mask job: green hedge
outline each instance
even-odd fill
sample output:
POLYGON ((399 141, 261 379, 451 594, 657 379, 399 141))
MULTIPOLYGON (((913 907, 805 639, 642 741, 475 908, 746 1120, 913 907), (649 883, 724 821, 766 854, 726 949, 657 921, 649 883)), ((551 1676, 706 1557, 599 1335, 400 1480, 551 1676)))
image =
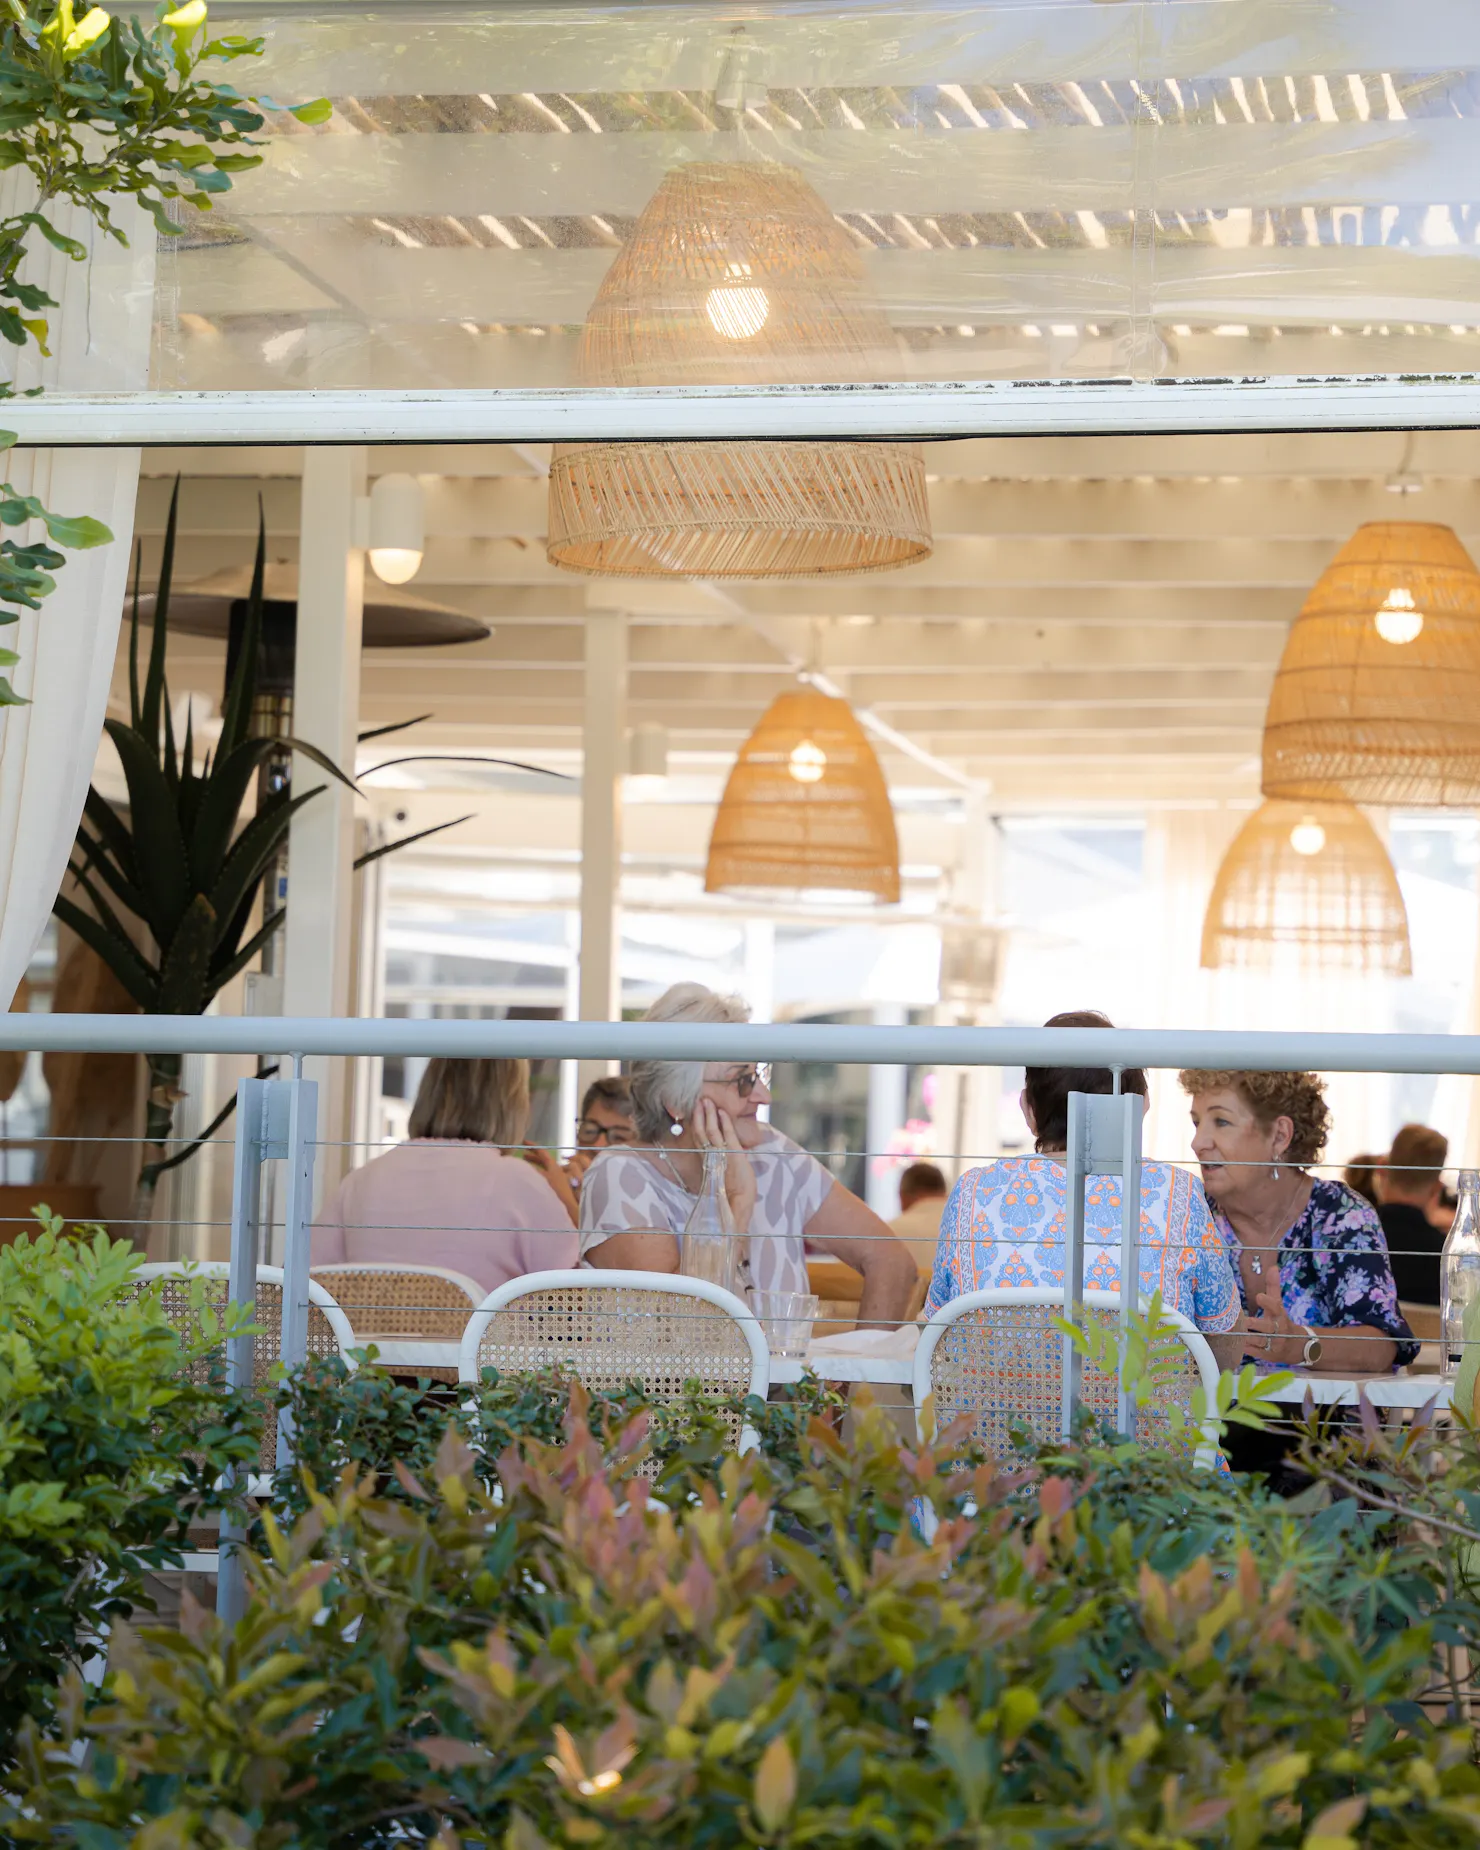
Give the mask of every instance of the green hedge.
MULTIPOLYGON (((1191 1467, 1189 1446, 1147 1451, 1088 1429, 998 1472, 948 1433, 934 1447, 903 1444, 882 1412, 855 1404, 845 1444, 838 1396, 813 1385, 780 1406, 747 1405, 763 1447, 742 1461, 726 1445, 725 1411, 695 1398, 673 1410, 645 1406, 637 1390, 598 1400, 561 1381, 483 1382, 472 1406, 329 1363, 283 1382, 309 1464, 259 1526, 247 1617, 230 1633, 187 1600, 179 1631, 115 1623, 110 1678, 99 1693, 68 1670, 55 1705, 35 1670, 0 1800, 0 1841, 106 1850, 387 1850, 410 1843, 571 1847, 1003 1850, 1289 1846, 1291 1850, 1444 1850, 1480 1839, 1480 1788, 1466 1678, 1480 1635, 1469 1562, 1480 1541, 1480 1453, 1469 1430, 1361 1425, 1305 1437, 1314 1487, 1296 1503, 1191 1467), (927 1543, 919 1516, 926 1501, 941 1519, 927 1543)), ((178 1542, 181 1492, 202 1506, 221 1458, 255 1453, 251 1411, 180 1380, 193 1355, 162 1335, 156 1309, 119 1292, 131 1260, 104 1240, 77 1246, 48 1234, 0 1264, 0 1281, 27 1327, 6 1326, 3 1494, 13 1506, 0 1623, 23 1638, 29 1587, 65 1658, 92 1625, 140 1599, 139 1576, 178 1542), (115 1576, 109 1611, 79 1592, 81 1567, 115 1576)))
POLYGON ((193 1385, 219 1335, 203 1303, 201 1343, 183 1346, 153 1298, 124 1289, 139 1260, 126 1242, 65 1236, 59 1219, 40 1211, 43 1231, 0 1248, 0 1765, 23 1716, 46 1717, 63 1670, 87 1656, 112 1621, 147 1605, 144 1574, 177 1564, 189 1523, 222 1506, 213 1483, 229 1465, 255 1456, 257 1439, 250 1410, 206 1380, 193 1385))
POLYGON ((16 1843, 77 1842, 95 1850, 168 1844, 366 1847, 439 1839, 534 1850, 542 1846, 975 1846, 1425 1846, 1472 1845, 1480 1833, 1480 1788, 1470 1731, 1425 1709, 1441 1626, 1457 1622, 1421 1551, 1408 1556, 1377 1516, 1319 1495, 1295 1512, 1163 1454, 1143 1463, 1121 1446, 1057 1449, 1026 1475, 960 1468, 956 1450, 901 1447, 883 1414, 865 1409, 846 1448, 828 1419, 811 1419, 796 1462, 728 1456, 691 1497, 657 1501, 638 1469, 647 1448, 640 1418, 615 1445, 594 1433, 577 1387, 558 1444, 531 1437, 505 1451, 492 1487, 454 1432, 421 1476, 401 1467, 393 1496, 351 1468, 285 1532, 268 1518, 248 1616, 231 1636, 210 1615, 190 1610, 184 1630, 121 1637, 119 1667, 99 1702, 71 1685, 57 1734, 25 1733, 6 1830, 16 1843), (943 1517, 928 1546, 913 1518, 923 1495, 943 1517))

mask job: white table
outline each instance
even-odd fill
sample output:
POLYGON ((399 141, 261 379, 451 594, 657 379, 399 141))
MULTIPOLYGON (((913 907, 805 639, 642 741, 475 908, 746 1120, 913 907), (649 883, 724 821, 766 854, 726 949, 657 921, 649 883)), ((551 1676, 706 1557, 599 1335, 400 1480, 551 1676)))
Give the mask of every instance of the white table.
POLYGON ((356 1339, 355 1347, 368 1347, 373 1344, 378 1351, 378 1364, 384 1368, 400 1371, 433 1368, 450 1368, 456 1373, 460 1364, 461 1342, 425 1339, 381 1338, 371 1335, 356 1339))
MULTIPOLYGON (((919 1332, 914 1329, 870 1333, 860 1342, 857 1331, 812 1342, 805 1360, 771 1356, 771 1379, 774 1384, 795 1384, 808 1372, 831 1382, 907 1386, 913 1381, 913 1353, 919 1332)), ((1346 1377, 1303 1373, 1268 1397, 1280 1404, 1302 1406, 1308 1389, 1317 1405, 1355 1405, 1361 1390, 1374 1407, 1416 1409, 1434 1401, 1443 1409, 1450 1405, 1453 1384, 1435 1373, 1346 1377)), ((458 1369, 459 1343, 421 1339, 386 1339, 377 1342, 382 1366, 404 1371, 434 1367, 458 1369)))
POLYGON ((1388 1374, 1351 1377, 1302 1373, 1283 1387, 1274 1390, 1266 1397, 1280 1404, 1302 1406, 1308 1392, 1317 1405, 1356 1405, 1360 1391, 1373 1407, 1416 1409, 1433 1402, 1446 1409, 1452 1400, 1452 1381, 1435 1374, 1395 1375, 1388 1374))

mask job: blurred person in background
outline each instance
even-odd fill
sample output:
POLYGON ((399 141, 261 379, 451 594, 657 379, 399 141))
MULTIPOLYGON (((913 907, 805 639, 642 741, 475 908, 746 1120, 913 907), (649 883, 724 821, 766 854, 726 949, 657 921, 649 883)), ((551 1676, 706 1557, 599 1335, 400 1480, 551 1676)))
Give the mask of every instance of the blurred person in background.
POLYGON ((1362 1153, 1352 1158, 1342 1174, 1342 1182, 1348 1190, 1376 1207, 1378 1203, 1376 1176, 1378 1168, 1385 1159, 1378 1153, 1362 1153))
MULTIPOLYGON (((918 1279, 912 1257, 886 1224, 807 1152, 758 1116, 770 1100, 766 1068, 747 1061, 695 1062, 646 1060, 631 1063, 630 1082, 639 1145, 604 1150, 591 1162, 580 1193, 581 1256, 594 1267, 675 1273, 680 1266, 680 1237, 701 1186, 706 1148, 727 1150, 725 1187, 734 1222, 747 1250, 751 1285, 760 1292, 809 1292, 804 1242, 841 1261, 863 1275, 859 1326, 898 1324, 918 1279)), ((689 981, 672 986, 648 1011, 645 1020, 671 1022, 744 1022, 750 1013, 745 1003, 689 981)))
POLYGON ((950 1188, 942 1170, 930 1161, 914 1161, 904 1169, 899 1178, 900 1213, 889 1223, 894 1233, 913 1252, 919 1272, 928 1277, 933 1269, 941 1222, 950 1188))
POLYGON ((488 1291, 527 1273, 575 1266, 579 1252, 574 1200, 557 1162, 544 1150, 521 1149, 530 1111, 529 1064, 524 1059, 435 1059, 428 1062, 409 1118, 410 1138, 347 1174, 315 1223, 311 1238, 311 1265, 358 1263, 431 1266, 462 1273, 488 1291))
POLYGON ((588 1087, 582 1101, 576 1134, 576 1149, 564 1166, 564 1173, 577 1193, 593 1158, 604 1148, 633 1145, 637 1140, 629 1081, 623 1076, 604 1076, 596 1079, 588 1087))
MULTIPOLYGON (((1045 1067, 1027 1069, 1020 1104, 1038 1155, 1001 1158, 966 1172, 954 1186, 943 1215, 927 1307, 931 1313, 957 1297, 985 1288, 1063 1286, 1068 1197, 1066 1162, 1069 1093, 1112 1094, 1115 1082, 1109 1068, 1045 1067)), ((1142 1163, 1138 1285, 1144 1299, 1160 1289, 1163 1304, 1186 1315, 1202 1332, 1217 1336, 1233 1329, 1241 1314, 1237 1285, 1200 1188, 1186 1172, 1167 1163, 1142 1163)), ((1120 1290, 1121 1184, 1117 1177, 1095 1177, 1085 1190, 1084 1287, 1093 1290, 1120 1290)), ((1108 1028, 1114 1024, 1097 1010, 1057 1014, 1044 1025, 1050 1028, 1108 1028)), ((1145 1071, 1130 1068, 1122 1074, 1121 1091, 1148 1100, 1145 1071)), ((1234 1359, 1214 1344, 1220 1365, 1234 1359)))
POLYGON ((1433 1219, 1440 1205, 1442 1170, 1449 1150, 1446 1136, 1422 1124, 1408 1123, 1395 1135, 1391 1151, 1378 1167, 1378 1216, 1387 1240, 1391 1267, 1400 1301, 1425 1306, 1440 1305, 1440 1256, 1446 1235, 1433 1219))

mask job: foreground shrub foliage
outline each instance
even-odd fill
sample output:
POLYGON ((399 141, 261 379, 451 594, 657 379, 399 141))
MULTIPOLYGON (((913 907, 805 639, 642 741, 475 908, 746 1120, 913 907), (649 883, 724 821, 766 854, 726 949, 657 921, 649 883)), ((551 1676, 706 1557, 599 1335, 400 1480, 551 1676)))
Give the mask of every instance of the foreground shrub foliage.
POLYGON ((376 1846, 415 1840, 506 1846, 1097 1846, 1451 1846, 1480 1838, 1480 1786, 1469 1728, 1427 1701, 1439 1627, 1461 1627, 1464 1613, 1428 1555, 1382 1529, 1390 1516, 1318 1491, 1297 1511, 1190 1470, 1181 1458, 1100 1444, 1049 1453, 1017 1477, 963 1461, 954 1448, 902 1448, 883 1414, 864 1408, 846 1446, 830 1419, 811 1414, 790 1452, 719 1458, 656 1491, 642 1471, 653 1437, 646 1414, 609 1430, 575 1387, 554 1438, 538 1430, 507 1445, 492 1474, 449 1429, 430 1464, 381 1475, 354 1462, 284 1530, 266 1516, 249 1613, 233 1635, 192 1607, 182 1631, 121 1632, 101 1699, 70 1677, 56 1732, 24 1731, 5 1830, 12 1842, 119 1846, 376 1846), (920 1498, 940 1519, 926 1543, 920 1498))
POLYGON ((208 1380, 208 1358, 221 1330, 202 1302, 201 1343, 183 1346, 153 1299, 123 1289, 138 1261, 127 1242, 67 1237, 58 1219, 40 1211, 42 1232, 0 1248, 0 1766, 23 1716, 45 1717, 64 1669, 89 1655, 112 1620, 146 1604, 145 1573, 178 1564, 189 1523, 221 1507, 223 1496, 212 1486, 227 1466, 254 1456, 258 1439, 249 1411, 208 1380))

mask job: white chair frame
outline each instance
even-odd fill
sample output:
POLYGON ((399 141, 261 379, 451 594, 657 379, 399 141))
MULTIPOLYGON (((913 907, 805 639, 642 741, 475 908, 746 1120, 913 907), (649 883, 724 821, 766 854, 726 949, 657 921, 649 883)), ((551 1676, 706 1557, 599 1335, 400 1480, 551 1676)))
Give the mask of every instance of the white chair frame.
MULTIPOLYGON (((1051 1287, 1011 1287, 980 1290, 957 1297, 933 1313, 923 1330, 915 1352, 912 1392, 916 1410, 917 1433, 924 1439, 922 1412, 928 1400, 933 1404, 932 1357, 944 1333, 963 1316, 980 1309, 1024 1307, 1050 1307, 1062 1316, 1066 1309, 1063 1290, 1051 1287)), ((1186 1315, 1168 1306, 1162 1306, 1162 1326, 1175 1329, 1195 1362, 1209 1407, 1215 1405, 1220 1370, 1206 1339, 1186 1315)), ((1201 1426, 1202 1442, 1194 1457, 1198 1469, 1213 1469, 1217 1451, 1217 1429, 1211 1417, 1201 1426)), ((1082 1302, 1089 1308, 1119 1313, 1122 1295, 1117 1291, 1086 1290, 1082 1302)))
MULTIPOLYGON (((752 1358, 749 1393, 764 1400, 770 1385, 770 1351, 759 1320, 741 1298, 711 1283, 683 1276, 642 1271, 577 1268, 531 1273, 510 1281, 487 1295, 472 1314, 462 1340, 459 1371, 460 1381, 475 1384, 479 1378, 478 1355, 481 1341, 494 1314, 525 1296, 552 1289, 574 1289, 596 1292, 624 1289, 637 1289, 693 1299, 713 1306, 730 1316, 740 1328, 752 1358)), ((748 1426, 740 1439, 740 1451, 750 1450, 757 1441, 748 1426)))
MULTIPOLYGON (((229 1280, 230 1264, 222 1261, 145 1262, 130 1277, 130 1282, 147 1282, 164 1277, 223 1279, 229 1280)), ((342 1359, 351 1371, 359 1366, 349 1351, 355 1344, 354 1333, 348 1318, 330 1293, 315 1281, 309 1280, 309 1302, 322 1312, 332 1331, 342 1359)), ((284 1270, 279 1267, 260 1265, 256 1269, 256 1283, 284 1286, 284 1270)))
POLYGON ((339 1260, 311 1266, 311 1278, 316 1279, 318 1275, 345 1272, 412 1274, 437 1277, 452 1282, 465 1292, 469 1300, 470 1310, 479 1306, 487 1295, 479 1282, 468 1275, 443 1267, 407 1263, 371 1262, 351 1260, 339 1260))

